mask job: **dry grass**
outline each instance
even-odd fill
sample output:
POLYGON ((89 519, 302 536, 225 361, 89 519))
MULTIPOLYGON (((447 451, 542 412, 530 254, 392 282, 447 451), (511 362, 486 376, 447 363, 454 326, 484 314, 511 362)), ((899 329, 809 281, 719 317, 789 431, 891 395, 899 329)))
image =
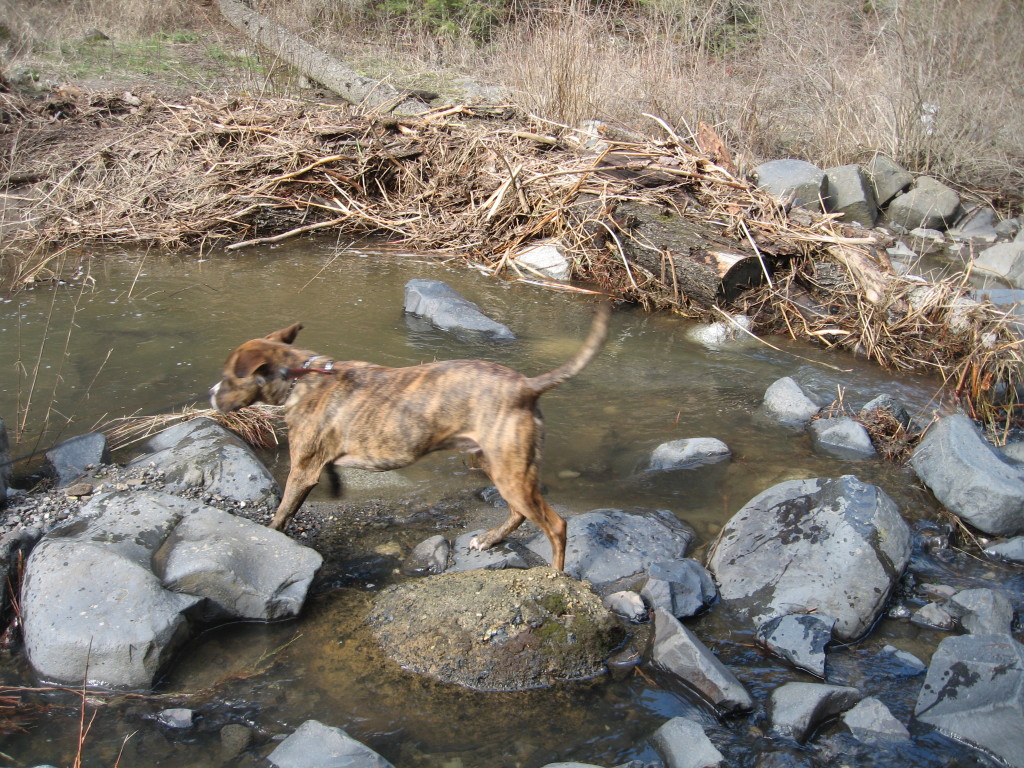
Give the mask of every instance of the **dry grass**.
POLYGON ((214 409, 189 407, 179 412, 149 416, 127 416, 114 419, 100 426, 99 430, 107 435, 112 450, 119 450, 136 444, 174 425, 200 417, 212 419, 235 433, 251 446, 259 448, 269 448, 279 445, 279 436, 284 425, 279 407, 259 404, 230 413, 222 413, 214 409))

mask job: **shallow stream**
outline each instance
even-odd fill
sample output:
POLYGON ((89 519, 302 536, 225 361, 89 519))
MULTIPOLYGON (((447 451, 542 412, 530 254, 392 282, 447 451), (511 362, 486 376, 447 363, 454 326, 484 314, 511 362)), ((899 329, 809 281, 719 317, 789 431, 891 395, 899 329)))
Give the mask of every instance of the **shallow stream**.
MULTIPOLYGON (((96 718, 84 742, 85 765, 156 766, 264 765, 273 740, 310 718, 343 728, 401 768, 523 767, 573 760, 610 766, 655 755, 645 740, 666 718, 687 713, 701 720, 730 765, 754 765, 761 753, 781 747, 766 737, 765 705, 771 689, 787 680, 813 680, 760 650, 722 609, 689 624, 749 688, 759 707, 750 717, 720 721, 693 696, 669 688, 648 668, 617 681, 605 678, 519 694, 485 694, 425 681, 386 663, 361 624, 375 592, 395 579, 402 559, 422 538, 442 530, 452 536, 496 522, 505 515, 478 497, 487 482, 460 454, 436 454, 412 467, 371 479, 353 474, 336 516, 348 520, 320 538, 328 563, 301 619, 277 624, 238 624, 210 631, 182 653, 155 697, 95 696, 96 718), (198 712, 195 727, 177 732, 154 721, 155 712, 182 705, 198 712), (221 730, 227 724, 243 724, 255 735, 252 746, 238 757, 221 730)), ((394 366, 448 358, 486 358, 535 375, 571 357, 588 330, 593 298, 488 278, 461 264, 394 252, 340 250, 327 243, 302 243, 198 261, 150 254, 105 254, 66 285, 18 293, 0 306, 6 365, 0 368, 0 412, 13 436, 23 422, 24 434, 12 454, 27 453, 115 416, 159 413, 204 400, 228 352, 239 343, 300 320, 306 325, 297 343, 337 359, 362 359, 394 366), (443 279, 517 334, 510 344, 462 340, 403 317, 403 285, 413 277, 443 279)), ((765 388, 779 377, 791 375, 824 404, 838 398, 854 409, 881 392, 894 395, 915 412, 936 406, 937 380, 891 375, 865 362, 777 338, 709 350, 686 337, 693 323, 676 317, 619 309, 605 351, 581 375, 541 399, 548 427, 543 472, 547 499, 565 516, 600 507, 644 506, 669 509, 698 530, 700 558, 723 524, 754 495, 786 479, 853 474, 888 491, 914 528, 931 533, 942 522, 929 495, 916 487, 912 473, 877 460, 845 461, 816 453, 807 436, 766 422, 757 411, 765 388), (642 471, 653 447, 682 437, 717 437, 732 448, 732 460, 692 470, 655 474, 642 471)), ((883 619, 867 640, 830 652, 830 681, 853 684, 882 699, 915 736, 908 745, 875 750, 858 746, 837 728, 828 729, 806 748, 788 747, 814 764, 951 766, 988 765, 982 756, 911 721, 922 676, 907 676, 878 654, 889 643, 927 660, 942 634, 899 619, 883 619)), ((39 696, 52 707, 29 732, 0 741, 0 759, 19 765, 72 765, 79 743, 78 698, 70 693, 39 696)), ((963 555, 932 559, 917 547, 913 567, 922 578, 954 583, 1004 578, 1006 574, 963 555)), ((32 685, 23 660, 15 655, 0 664, 0 683, 32 685)), ((284 453, 270 452, 266 458, 282 481, 288 466, 284 453)), ((316 491, 310 503, 338 505, 316 491)))

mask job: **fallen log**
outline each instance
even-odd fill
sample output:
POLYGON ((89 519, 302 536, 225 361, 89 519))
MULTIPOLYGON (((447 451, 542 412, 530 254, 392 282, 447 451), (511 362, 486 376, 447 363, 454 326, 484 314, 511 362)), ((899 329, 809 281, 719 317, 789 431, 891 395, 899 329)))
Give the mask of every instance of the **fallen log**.
POLYGON ((349 103, 371 110, 406 115, 417 114, 426 110, 426 106, 422 102, 409 98, 407 93, 398 90, 386 83, 361 74, 236 0, 216 0, 217 7, 228 22, 258 45, 290 65, 310 79, 322 85, 349 103))

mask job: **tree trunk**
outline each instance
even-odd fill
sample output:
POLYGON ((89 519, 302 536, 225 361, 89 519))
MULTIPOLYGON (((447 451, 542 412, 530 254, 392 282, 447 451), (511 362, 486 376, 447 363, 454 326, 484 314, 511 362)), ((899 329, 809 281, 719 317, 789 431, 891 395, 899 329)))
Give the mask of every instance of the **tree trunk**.
POLYGON ((310 79, 321 84, 349 103, 372 110, 400 114, 414 114, 424 111, 425 105, 383 82, 364 76, 244 5, 238 0, 216 0, 216 5, 226 20, 258 45, 289 64, 310 79))

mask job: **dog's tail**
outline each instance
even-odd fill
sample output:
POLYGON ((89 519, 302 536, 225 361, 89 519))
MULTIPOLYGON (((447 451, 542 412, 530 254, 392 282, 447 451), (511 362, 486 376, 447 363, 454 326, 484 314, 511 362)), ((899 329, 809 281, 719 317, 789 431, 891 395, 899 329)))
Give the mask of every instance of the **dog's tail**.
POLYGON ((598 306, 588 335, 580 351, 568 362, 549 372, 527 380, 530 386, 538 395, 559 385, 580 372, 585 366, 591 362, 600 350, 607 336, 611 311, 611 303, 606 301, 598 306))

